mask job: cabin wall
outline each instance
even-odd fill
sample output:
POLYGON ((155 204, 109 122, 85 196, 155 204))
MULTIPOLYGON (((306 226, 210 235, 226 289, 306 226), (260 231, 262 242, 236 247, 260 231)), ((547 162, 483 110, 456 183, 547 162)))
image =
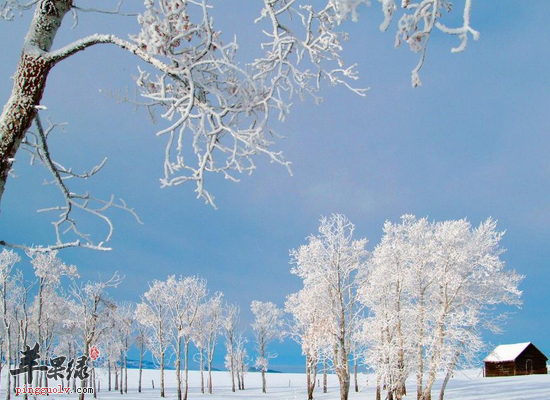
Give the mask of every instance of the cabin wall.
POLYGON ((533 350, 528 348, 525 352, 520 355, 516 360, 516 375, 541 374, 547 374, 546 358, 539 352, 535 349, 533 350), (529 360, 531 361, 529 364, 529 360))
POLYGON ((485 376, 488 377, 511 376, 515 376, 515 364, 512 360, 508 362, 485 362, 485 376))

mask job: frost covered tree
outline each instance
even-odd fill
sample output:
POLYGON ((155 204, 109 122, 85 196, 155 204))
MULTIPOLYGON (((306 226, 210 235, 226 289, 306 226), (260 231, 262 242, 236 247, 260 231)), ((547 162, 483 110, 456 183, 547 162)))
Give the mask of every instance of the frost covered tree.
MULTIPOLYGON (((51 337, 47 337, 54 331, 44 332, 46 328, 51 327, 51 323, 59 319, 59 314, 57 314, 54 305, 56 301, 55 297, 62 277, 65 276, 71 279, 78 277, 77 268, 73 265, 66 265, 58 256, 58 251, 53 251, 49 252, 40 252, 28 253, 37 279, 37 293, 33 307, 33 312, 36 342, 40 344, 42 350, 47 355, 47 350, 51 344, 51 337), (44 312, 44 308, 49 306, 51 313, 44 312)), ((39 381, 39 372, 35 371, 35 380, 39 381)), ((46 386, 47 383, 46 374, 42 374, 46 386)))
POLYGON ((412 268, 415 261, 422 262, 415 259, 414 247, 411 242, 411 230, 415 227, 413 218, 404 217, 402 224, 385 223, 383 236, 380 243, 376 247, 369 261, 370 267, 370 276, 367 284, 360 288, 360 299, 369 309, 374 318, 369 319, 365 326, 365 333, 369 336, 371 343, 368 350, 370 365, 376 365, 378 393, 383 386, 387 391, 390 398, 400 400, 406 393, 405 381, 411 372, 413 351, 408 350, 414 347, 417 340, 422 344, 425 340, 413 333, 416 318, 423 320, 422 311, 415 313, 415 304, 425 304, 422 294, 418 297, 413 293, 412 268))
MULTIPOLYGON (((63 328, 56 336, 56 346, 53 354, 61 354, 66 355, 69 360, 77 358, 77 341, 79 337, 79 329, 80 327, 79 322, 74 316, 77 309, 75 299, 66 296, 62 305, 63 328)), ((70 377, 66 376, 67 381, 65 386, 70 388, 71 384, 70 377)), ((72 376, 72 385, 73 389, 76 389, 76 380, 74 376, 72 376)), ((105 338, 101 338, 102 344, 105 338)))
POLYGON ((111 318, 113 322, 113 326, 119 346, 119 363, 121 372, 120 375, 120 393, 123 394, 128 392, 128 352, 130 349, 132 337, 135 327, 135 313, 134 304, 127 302, 120 303, 115 303, 111 313, 111 318))
POLYGON ((199 367, 200 379, 200 385, 201 393, 204 394, 205 392, 204 367, 205 369, 205 354, 206 340, 205 327, 204 327, 206 320, 205 316, 203 313, 203 306, 202 304, 198 311, 198 314, 196 318, 192 332, 191 339, 194 345, 198 352, 193 357, 194 361, 198 363, 199 367))
POLYGON ((353 235, 355 227, 345 216, 336 214, 329 218, 323 217, 320 222, 319 230, 317 235, 311 235, 308 239, 308 244, 290 252, 293 265, 291 272, 301 278, 305 289, 319 292, 318 296, 325 299, 322 306, 327 317, 326 327, 331 338, 330 347, 331 351, 324 355, 330 360, 339 380, 341 400, 348 400, 350 381, 350 369, 349 365, 352 347, 352 334, 359 326, 362 316, 363 307, 358 300, 358 289, 365 283, 367 276, 367 259, 366 239, 354 239, 353 235))
POLYGON ((204 327, 206 342, 206 351, 208 371, 208 393, 213 394, 212 367, 218 338, 221 332, 221 327, 223 315, 223 293, 218 292, 206 301, 203 306, 205 317, 205 322, 204 327))
MULTIPOLYGON (((38 319, 37 316, 38 296, 35 296, 34 302, 31 305, 30 314, 30 318, 32 322, 31 326, 34 333, 35 341, 41 344, 41 357, 45 360, 49 360, 52 355, 54 355, 55 344, 59 336, 65 329, 65 320, 69 312, 68 305, 65 293, 59 290, 48 290, 42 293, 42 299, 43 303, 41 309, 40 328, 36 324, 38 319), (39 342, 36 333, 40 330, 41 336, 41 341, 39 342)), ((42 371, 37 375, 37 381, 44 387, 48 387, 48 378, 46 373, 42 371)))
POLYGON ((165 398, 165 358, 170 342, 171 322, 169 318, 169 300, 166 296, 167 291, 166 286, 166 282, 156 280, 149 285, 149 289, 142 297, 141 301, 136 308, 136 320, 141 324, 147 328, 149 336, 148 344, 152 355, 158 363, 160 370, 160 396, 165 398))
MULTIPOLYGON (((33 282, 27 284, 22 270, 17 270, 9 288, 11 301, 12 317, 16 327, 10 336, 16 336, 17 339, 12 356, 12 360, 17 360, 20 356, 19 348, 25 348, 31 344, 32 336, 32 322, 28 305, 29 292, 33 289, 33 282)), ((20 377, 13 377, 13 388, 21 386, 20 377)), ((31 384, 25 374, 22 379, 23 387, 31 384)), ((39 386, 39 382, 34 381, 34 387, 39 386)), ((28 400, 28 395, 24 395, 24 399, 28 400)))
POLYGON ((283 311, 277 307, 273 302, 267 302, 253 301, 251 304, 251 310, 254 316, 254 320, 252 324, 252 329, 254 334, 256 349, 258 355, 255 362, 255 367, 262 372, 262 391, 266 394, 266 373, 268 370, 269 359, 276 357, 276 354, 269 353, 267 347, 272 341, 283 338, 285 333, 283 329, 284 322, 283 319, 283 311))
POLYGON ((246 343, 248 343, 248 339, 244 336, 244 332, 240 332, 236 337, 235 342, 235 373, 237 378, 238 386, 238 390, 245 390, 245 375, 248 371, 248 364, 249 358, 248 353, 246 347, 246 343))
MULTIPOLYGON (((254 172, 256 155, 264 155, 273 162, 289 166, 282 154, 274 148, 273 120, 285 121, 295 97, 321 99, 319 91, 326 85, 343 85, 361 96, 366 92, 351 85, 357 78, 355 66, 346 64, 342 57, 347 33, 341 29, 346 19, 358 20, 360 7, 367 5, 368 0, 265 0, 259 15, 249 20, 258 26, 260 55, 254 60, 241 59, 238 44, 232 32, 222 33, 215 25, 211 13, 217 2, 213 0, 145 0, 141 9, 132 2, 110 0, 113 8, 102 8, 85 0, 0 0, 0 18, 13 22, 18 14, 33 10, 33 15, 13 78, 13 88, 0 116, 0 201, 11 168, 22 144, 50 171, 65 200, 61 206, 46 209, 61 213, 61 218, 55 221, 56 241, 48 249, 81 246, 105 250, 112 233, 112 224, 106 211, 117 207, 134 213, 124 202, 98 198, 86 193, 78 194, 69 188, 67 180, 71 178, 88 178, 102 169, 104 161, 84 174, 53 160, 48 143, 49 134, 59 125, 43 126, 38 115, 49 74, 58 64, 93 46, 111 45, 134 56, 139 65, 135 80, 141 98, 139 102, 151 110, 155 108, 166 122, 157 135, 165 138, 166 146, 162 187, 176 186, 190 181, 196 185, 197 196, 212 204, 215 200, 204 184, 206 174, 218 173, 235 182, 240 174, 254 172), (83 37, 63 47, 54 46, 59 28, 67 23, 67 15, 73 15, 73 24, 81 17, 92 13, 104 18, 112 18, 116 15, 136 16, 139 32, 126 38, 98 33, 83 37), (72 213, 76 208, 107 223, 110 232, 102 239, 94 239, 79 229, 72 213), (34 122, 33 133, 26 135, 34 122)), ((413 51, 420 53, 420 61, 413 71, 413 86, 420 85, 419 72, 426 58, 426 48, 432 34, 437 31, 458 36, 460 43, 452 52, 464 51, 469 37, 477 39, 479 35, 470 25, 471 0, 464 0, 462 25, 452 29, 445 24, 445 17, 453 10, 448 0, 406 0, 399 4, 394 0, 380 0, 384 17, 380 29, 387 30, 394 15, 401 14, 397 27, 396 45, 406 42, 413 51)), ((22 246, 2 240, 3 245, 22 246)))
POLYGON ((224 308, 223 307, 223 293, 217 291, 215 294, 204 301, 199 305, 198 314, 192 330, 191 339, 199 351, 199 361, 201 377, 201 393, 205 394, 204 375, 204 365, 208 370, 208 378, 207 383, 208 389, 208 393, 212 394, 213 389, 212 378, 212 366, 219 333, 220 335, 224 308))
MULTIPOLYGON (((5 356, 7 369, 9 369, 11 364, 12 344, 13 339, 12 335, 13 329, 12 322, 13 320, 10 314, 9 299, 9 292, 8 290, 12 277, 13 266, 21 260, 19 255, 13 251, 3 250, 0 254, 0 307, 3 331, 2 332, 3 341, 5 348, 5 356)), ((8 374, 7 376, 5 388, 7 400, 11 399, 11 382, 8 374)))
MULTIPOLYGON (((115 304, 109 299, 107 291, 111 288, 116 288, 121 283, 122 279, 118 273, 115 273, 109 280, 90 281, 86 283, 73 284, 71 290, 71 294, 75 301, 72 317, 75 318, 71 321, 79 327, 81 339, 82 353, 87 355, 92 345, 98 342, 104 332, 106 332, 109 326, 107 319, 115 304)), ((85 394, 83 393, 79 393, 79 400, 84 400, 85 394)), ((85 380, 81 380, 81 388, 84 388, 86 384, 85 380)))
POLYGON ((231 376, 232 392, 236 392, 235 383, 235 378, 237 369, 236 350, 237 328, 239 321, 240 307, 235 304, 227 304, 224 309, 224 314, 221 322, 225 339, 225 346, 226 350, 225 365, 231 376))
POLYGON ((169 311, 167 316, 170 320, 171 332, 171 343, 176 356, 176 373, 178 400, 187 400, 189 388, 188 369, 189 371, 189 345, 193 336, 193 332, 201 303, 207 294, 206 280, 198 277, 179 277, 171 276, 166 280, 165 297, 169 311), (181 374, 182 348, 183 346, 183 362, 184 370, 185 390, 182 396, 181 374))
POLYGON ((134 341, 135 346, 138 348, 139 354, 139 369, 138 388, 138 392, 141 393, 142 391, 143 361, 144 356, 147 347, 149 347, 148 343, 149 339, 146 333, 146 329, 144 325, 138 322, 137 321, 135 329, 137 334, 134 341))
POLYGON ((289 296, 285 304, 285 311, 293 316, 290 329, 290 335, 301 347, 306 360, 306 380, 308 400, 312 400, 316 383, 317 375, 317 368, 323 354, 331 350, 330 347, 332 339, 330 327, 331 323, 330 317, 326 310, 328 305, 326 293, 310 285, 302 289, 298 292, 289 296))
POLYGON ((468 363, 480 351, 482 341, 480 335, 483 329, 497 331, 502 315, 495 315, 495 305, 519 305, 521 292, 517 289, 522 277, 512 271, 508 271, 500 257, 503 251, 500 244, 503 234, 496 229, 496 222, 489 219, 475 228, 466 220, 434 222, 405 215, 399 225, 387 221, 384 227, 384 236, 374 251, 370 263, 370 276, 367 284, 360 289, 360 301, 370 309, 364 332, 368 343, 367 360, 377 371, 378 397, 382 387, 387 390, 389 398, 401 399, 405 394, 404 381, 416 370, 418 400, 430 400, 436 375, 441 372, 446 376, 439 398, 444 398, 445 387, 458 362, 468 363))
POLYGON ((495 329, 494 307, 499 304, 520 305, 521 292, 518 287, 523 277, 512 271, 505 270, 505 264, 500 257, 504 250, 499 246, 504 233, 496 230, 496 221, 488 219, 474 229, 467 220, 445 221, 437 224, 435 231, 437 254, 437 283, 433 292, 435 306, 433 310, 433 332, 427 344, 428 364, 426 365, 427 377, 422 399, 431 400, 431 391, 437 372, 452 373, 456 364, 456 353, 467 352, 462 350, 479 342, 480 327, 495 329))
POLYGON ((119 389, 119 372, 118 363, 120 359, 120 355, 122 350, 122 345, 117 327, 116 326, 116 320, 113 314, 116 310, 112 310, 111 315, 108 319, 108 328, 104 333, 100 339, 102 366, 106 369, 107 377, 107 389, 109 392, 113 390, 113 386, 115 391, 119 389))

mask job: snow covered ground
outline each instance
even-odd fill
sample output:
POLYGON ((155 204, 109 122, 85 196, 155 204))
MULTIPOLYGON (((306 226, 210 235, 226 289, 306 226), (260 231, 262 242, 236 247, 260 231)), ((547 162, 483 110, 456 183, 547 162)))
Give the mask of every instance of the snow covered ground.
MULTIPOLYGON (((519 377, 499 378, 483 378, 480 370, 458 371, 447 387, 445 400, 543 400, 550 399, 550 375, 536 375, 519 377)), ((200 390, 200 374, 193 370, 190 374, 190 399, 200 399, 219 400, 223 399, 246 400, 256 399, 305 400, 305 374, 268 374, 267 378, 268 386, 268 394, 261 394, 261 375, 257 373, 249 373, 246 377, 246 390, 235 393, 231 393, 229 374, 225 372, 213 372, 214 395, 201 395, 200 390)), ((160 381, 158 371, 145 369, 143 381, 144 389, 141 394, 137 393, 138 370, 129 370, 129 395, 121 396, 116 392, 107 392, 106 375, 100 375, 101 383, 101 390, 98 397, 102 399, 112 400, 124 398, 149 400, 160 398, 158 387, 160 381), (156 389, 151 388, 153 379, 156 389)), ((370 375, 360 375, 360 393, 352 393, 349 399, 375 399, 374 377, 370 375)), ((321 389, 316 389, 315 399, 334 400, 339 399, 337 378, 332 374, 329 378, 329 393, 323 394, 321 389)), ((176 398, 176 387, 174 371, 167 371, 167 398, 176 398)), ((411 394, 405 398, 415 399, 414 389, 414 378, 408 382, 408 389, 411 394)), ((64 396, 57 395, 48 397, 51 400, 57 398, 76 398, 76 395, 64 396)), ((0 398, 4 398, 4 390, 5 376, 3 376, 0 398)), ((434 398, 437 398, 439 386, 434 389, 434 398)), ((90 400, 93 396, 86 395, 90 400)))

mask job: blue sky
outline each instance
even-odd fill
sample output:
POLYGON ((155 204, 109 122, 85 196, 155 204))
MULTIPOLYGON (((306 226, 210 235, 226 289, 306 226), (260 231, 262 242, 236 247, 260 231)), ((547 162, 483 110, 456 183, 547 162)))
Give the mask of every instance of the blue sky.
MULTIPOLYGON (((257 172, 236 185, 214 176, 207 181, 220 209, 215 210, 195 198, 192 185, 160 190, 164 142, 153 135, 158 128, 150 123, 145 113, 119 103, 98 90, 117 92, 131 86, 137 61, 113 47, 92 48, 58 65, 51 73, 43 101, 55 122, 68 121, 67 132, 56 136, 50 146, 55 158, 77 168, 88 168, 106 156, 110 159, 103 173, 85 184, 97 195, 117 194, 135 207, 145 224, 139 225, 127 215, 114 212, 115 230, 112 253, 100 253, 80 249, 63 251, 62 258, 77 265, 84 280, 118 271, 126 276, 124 284, 112 295, 118 299, 136 300, 147 288, 147 282, 173 274, 200 275, 207 278, 212 291, 223 290, 228 300, 241 304, 243 327, 250 321, 249 303, 255 299, 283 304, 286 295, 299 289, 300 281, 290 274, 288 250, 305 242, 305 237, 316 230, 320 216, 343 212, 356 224, 358 237, 368 237, 370 250, 380 239, 384 219, 395 221, 406 212, 436 220, 466 218, 476 224, 490 216, 498 220, 500 229, 508 231, 503 241, 507 266, 526 276, 523 286, 525 305, 512 316, 502 336, 485 336, 492 344, 532 341, 544 352, 550 355, 549 323, 546 310, 550 305, 549 239, 550 207, 550 73, 550 44, 547 24, 550 2, 543 0, 474 2, 472 25, 481 32, 481 38, 460 55, 449 54, 457 39, 436 35, 430 43, 421 89, 410 88, 410 72, 418 58, 405 48, 393 49, 394 31, 383 34, 377 29, 382 17, 378 3, 362 10, 359 23, 344 25, 350 34, 344 58, 359 65, 362 86, 371 87, 365 99, 339 88, 327 88, 323 105, 317 106, 311 101, 296 104, 286 124, 277 127, 287 137, 277 145, 293 163, 293 177, 283 168, 259 158, 257 172)), ((11 242, 42 243, 54 241, 48 218, 35 212, 37 208, 59 202, 56 191, 41 184, 47 175, 39 168, 28 166, 27 157, 20 154, 15 168, 18 178, 9 180, 2 205, 0 237, 11 242)), ((245 62, 257 51, 250 22, 254 17, 249 0, 219 1, 218 21, 225 34, 237 33, 245 62)), ((7 99, 29 16, 11 23, 0 22, 0 37, 4 38, 0 61, 0 98, 7 99)), ((134 19, 81 14, 80 24, 74 31, 64 26, 57 45, 93 32, 126 34, 138 30, 134 19)), ((303 365, 297 345, 274 345, 279 357, 271 363, 275 369, 293 370, 303 365)), ((100 233, 103 227, 93 225, 91 230, 100 233)))

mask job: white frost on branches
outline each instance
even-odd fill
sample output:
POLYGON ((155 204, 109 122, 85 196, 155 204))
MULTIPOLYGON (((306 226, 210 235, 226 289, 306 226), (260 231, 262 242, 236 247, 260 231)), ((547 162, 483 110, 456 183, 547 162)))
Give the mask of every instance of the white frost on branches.
POLYGON ((256 349, 258 353, 254 366, 262 372, 262 390, 266 394, 266 378, 265 374, 268 370, 269 359, 278 357, 276 354, 267 352, 267 346, 273 341, 277 339, 282 340, 285 334, 283 327, 283 311, 277 307, 274 303, 270 302, 253 301, 251 304, 251 310, 254 316, 254 321, 252 324, 252 329, 254 334, 256 345, 256 349))
MULTIPOLYGON (((450 0, 402 0, 401 5, 404 12, 398 22, 398 26, 395 45, 397 48, 403 42, 407 43, 412 51, 420 53, 420 59, 417 65, 412 72, 412 86, 416 87, 421 85, 419 73, 424 64, 428 43, 434 30, 434 28, 446 34, 458 36, 461 41, 459 45, 451 50, 454 53, 465 51, 470 34, 474 40, 479 40, 479 32, 473 29, 470 25, 470 17, 472 4, 472 0, 465 0, 463 12, 463 26, 456 28, 449 28, 440 21, 443 16, 443 11, 451 13, 453 6, 450 0)), ((391 23, 394 13, 398 9, 394 0, 378 0, 382 5, 382 9, 385 17, 380 27, 381 31, 386 31, 391 23)))
MULTIPOLYGON (((236 182, 241 174, 251 174, 255 169, 257 156, 262 155, 290 169, 290 163, 274 145, 279 135, 273 128, 274 123, 285 120, 296 97, 303 99, 310 96, 317 102, 323 101, 320 92, 323 86, 342 85, 358 95, 365 96, 365 90, 353 86, 358 77, 354 64, 345 64, 342 55, 348 34, 340 29, 345 20, 358 21, 360 8, 371 3, 367 0, 263 0, 260 15, 253 21, 261 27, 261 56, 247 62, 239 59, 237 38, 229 38, 216 28, 212 14, 216 0, 144 0, 144 11, 136 17, 141 30, 127 41, 111 34, 92 34, 59 49, 51 50, 56 30, 41 29, 41 13, 37 12, 28 37, 45 36, 39 41, 50 45, 39 49, 34 40, 25 44, 24 52, 38 53, 49 68, 85 49, 100 44, 110 44, 132 54, 148 66, 139 66, 136 82, 140 95, 145 99, 135 102, 147 107, 152 114, 156 108, 167 125, 156 134, 166 138, 163 175, 160 181, 162 187, 176 186, 190 181, 195 184, 197 196, 214 206, 214 197, 206 187, 207 176, 215 173, 236 182)), ((53 246, 41 247, 43 251, 79 246, 109 251, 105 244, 111 237, 114 227, 106 213, 109 209, 122 209, 138 217, 122 200, 96 198, 86 193, 72 193, 66 185, 66 179, 77 177, 90 177, 100 170, 105 163, 98 164, 90 173, 77 174, 50 159, 45 138, 39 131, 38 141, 24 141, 51 172, 65 199, 66 204, 41 210, 60 212, 60 218, 54 224, 57 240, 53 246), (109 228, 104 240, 97 243, 79 229, 71 214, 71 210, 80 210, 104 221, 109 228), (66 233, 76 235, 76 240, 65 241, 60 237, 66 233)), ((465 49, 470 37, 477 41, 479 33, 470 26, 472 0, 464 0, 462 26, 450 27, 443 22, 443 15, 452 11, 450 0, 401 0, 379 0, 384 16, 381 30, 388 29, 394 16, 402 11, 397 25, 396 46, 406 41, 412 51, 420 53, 420 61, 411 73, 413 86, 420 86, 419 72, 424 63, 428 42, 434 30, 459 37, 461 43, 451 50, 458 53, 465 49)), ((36 7, 40 10, 62 5, 60 0, 0 0, 0 17, 9 20, 17 13, 36 7)), ((49 16, 59 25, 69 6, 76 20, 78 12, 90 12, 135 16, 122 10, 123 0, 118 0, 112 9, 86 8, 68 1, 63 5, 63 15, 49 16)), ((25 247, 0 240, 0 245, 19 248, 25 247)), ((16 90, 10 100, 16 104, 21 94, 16 90)), ((8 113, 1 118, 6 121, 18 118, 8 113)), ((10 169, 14 158, 10 155, 5 168, 10 169)), ((26 128, 15 136, 22 138, 26 133, 26 128)), ((44 109, 38 104, 34 104, 35 109, 44 109)), ((44 90, 45 81, 37 90, 44 90)), ((35 118, 31 111, 28 118, 35 118)))
POLYGON ((58 256, 58 251, 53 251, 49 252, 42 252, 28 253, 35 271, 35 275, 42 281, 47 285, 58 287, 61 276, 66 276, 70 278, 78 277, 77 267, 73 265, 66 265, 58 256))
POLYGON ((224 42, 213 24, 210 1, 145 0, 146 11, 138 17, 142 30, 132 38, 141 50, 170 66, 169 70, 155 76, 140 68, 137 84, 149 107, 160 106, 163 110, 161 115, 170 125, 156 134, 167 138, 162 186, 175 186, 188 181, 195 181, 197 195, 214 206, 214 198, 204 187, 206 172, 221 172, 228 180, 237 181, 236 173, 252 173, 255 168, 253 157, 259 154, 266 154, 271 161, 291 167, 280 152, 272 149, 276 135, 270 126, 273 112, 278 120, 284 120, 289 112, 293 95, 311 94, 320 102, 319 92, 323 80, 331 85, 343 84, 362 96, 364 90, 352 88, 348 81, 357 79, 353 66, 345 67, 340 55, 345 34, 334 30, 339 21, 351 12, 355 13, 356 2, 331 1, 318 12, 310 5, 300 5, 294 1, 264 1, 264 8, 256 23, 267 20, 268 26, 264 31, 267 38, 262 45, 264 56, 247 65, 242 65, 236 61, 238 46, 236 40, 224 42))
POLYGON ((358 291, 363 285, 367 277, 366 263, 368 254, 366 249, 367 239, 354 239, 355 225, 344 215, 336 214, 328 218, 321 218, 318 234, 308 237, 308 244, 290 252, 293 266, 291 272, 302 279, 304 287, 299 293, 290 298, 290 305, 297 303, 291 310, 296 320, 296 316, 310 328, 303 331, 301 340, 306 342, 312 339, 317 351, 327 346, 323 356, 330 361, 339 379, 342 398, 347 398, 350 384, 350 370, 349 363, 355 346, 353 334, 358 329, 363 309, 358 300, 358 291), (306 333, 315 327, 309 324, 323 323, 323 331, 306 333), (298 311, 302 308, 310 308, 310 315, 298 311), (315 313, 315 309, 321 309, 320 313, 315 313))
POLYGON ((14 19, 15 13, 16 12, 20 14, 25 10, 29 9, 40 0, 29 0, 25 2, 21 2, 20 0, 5 0, 0 2, 0 18, 10 21, 14 19))
POLYGON ((430 398, 436 375, 443 372, 446 376, 440 395, 442 399, 446 383, 458 364, 470 362, 482 348, 481 332, 486 329, 498 332, 498 322, 502 320, 502 315, 496 315, 495 307, 502 304, 520 306, 521 291, 517 288, 523 277, 507 269, 500 257, 504 250, 499 245, 504 233, 496 230, 496 221, 489 219, 475 227, 465 220, 434 222, 405 215, 400 224, 385 222, 382 241, 376 248, 370 261, 370 274, 368 283, 361 288, 359 299, 368 309, 370 315, 364 326, 363 339, 367 345, 366 359, 369 365, 376 369, 379 385, 387 390, 389 395, 399 399, 405 394, 405 380, 415 372, 419 399, 426 400, 430 398))

